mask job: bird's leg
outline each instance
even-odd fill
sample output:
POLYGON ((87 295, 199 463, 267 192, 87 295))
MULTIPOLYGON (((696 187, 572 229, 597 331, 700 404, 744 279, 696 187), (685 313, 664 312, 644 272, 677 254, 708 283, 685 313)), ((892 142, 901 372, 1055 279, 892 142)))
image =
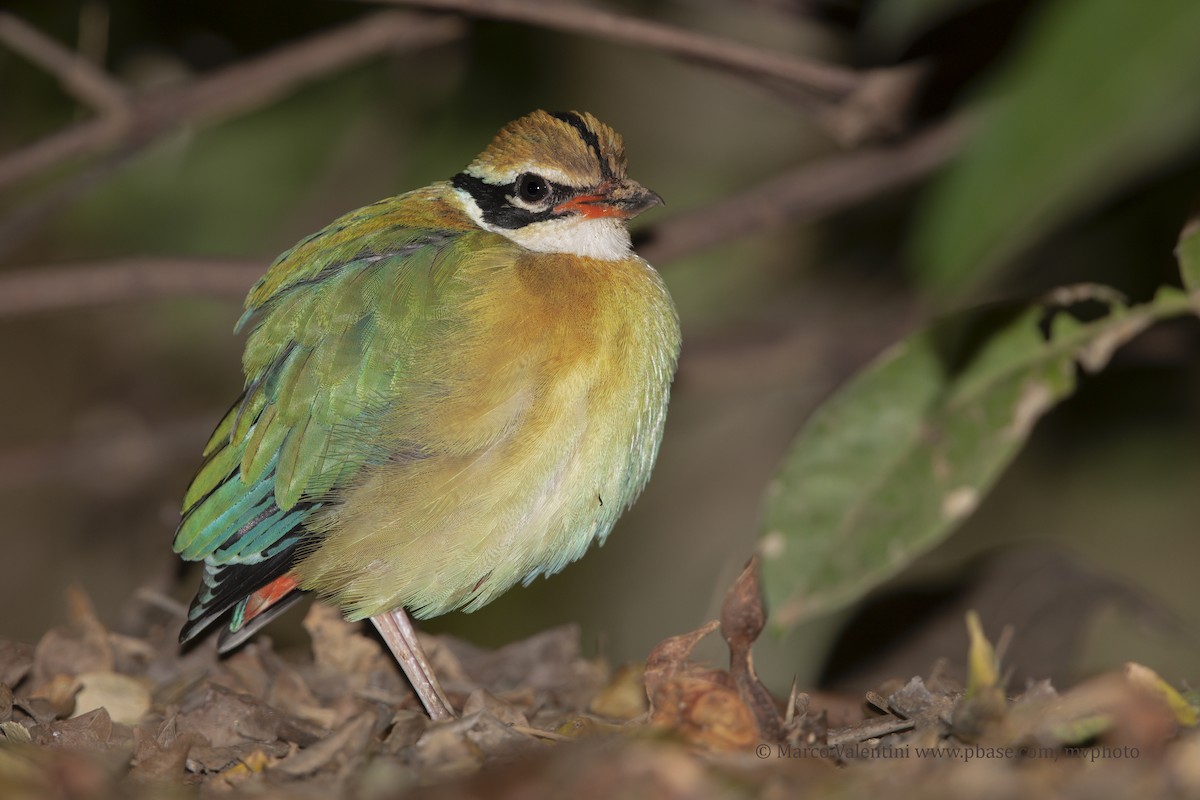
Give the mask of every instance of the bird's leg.
POLYGON ((432 720, 436 721, 452 719, 457 716, 438 682, 434 671, 417 638, 416 633, 406 612, 402 607, 370 618, 405 673, 432 720))

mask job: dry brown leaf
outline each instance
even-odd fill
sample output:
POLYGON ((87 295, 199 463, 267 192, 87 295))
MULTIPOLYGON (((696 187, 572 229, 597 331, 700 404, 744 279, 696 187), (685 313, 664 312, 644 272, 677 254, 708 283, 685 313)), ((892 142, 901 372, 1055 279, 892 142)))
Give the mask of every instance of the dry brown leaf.
POLYGON ((397 709, 394 715, 391 727, 383 743, 383 752, 390 754, 396 754, 411 746, 415 745, 432 723, 425 712, 412 709, 397 709))
POLYGON ((753 666, 752 647, 765 626, 766 617, 759 577, 758 555, 754 555, 748 562, 734 584, 726 594, 721 610, 720 631, 730 650, 730 669, 743 701, 753 714, 759 729, 759 738, 763 741, 781 741, 784 737, 782 716, 772 696, 758 678, 753 666))
POLYGON ((13 711, 13 693, 11 688, 0 682, 0 723, 6 722, 12 719, 13 711))
POLYGON ((184 774, 186 761, 190 748, 197 743, 196 737, 190 734, 173 738, 168 744, 164 744, 145 728, 138 728, 134 730, 135 736, 134 749, 135 755, 131 769, 124 782, 130 786, 151 788, 177 785, 184 774))
POLYGON ((481 711, 469 716, 446 723, 431 726, 411 749, 411 756, 416 765, 440 777, 459 775, 472 772, 490 758, 508 758, 537 749, 540 741, 516 732, 486 711, 481 711))
POLYGON ((660 686, 677 674, 686 672, 693 668, 689 658, 699 641, 719 628, 719 622, 714 620, 691 632, 670 637, 657 644, 648 657, 644 669, 645 685, 652 712, 654 707, 654 696, 660 686))
POLYGON ((29 695, 30 700, 40 700, 48 704, 55 718, 66 718, 73 714, 76 703, 76 696, 82 687, 76 677, 64 674, 60 674, 37 685, 29 695))
POLYGON ((274 676, 266 692, 265 701, 275 708, 330 731, 345 720, 340 719, 337 710, 324 706, 309 687, 302 674, 290 665, 281 662, 273 666, 274 676))
POLYGON ((592 700, 588 708, 592 713, 612 719, 626 721, 635 719, 646 714, 649 709, 648 700, 645 688, 645 664, 627 664, 618 669, 610 680, 592 700))
POLYGON ((761 741, 758 724, 751 709, 746 705, 732 675, 726 671, 708 668, 692 663, 689 658, 697 643, 720 626, 720 622, 712 621, 697 630, 665 640, 655 647, 647 661, 645 669, 645 684, 650 707, 649 720, 651 725, 668 730, 695 746, 718 751, 746 749, 761 741))
POLYGON ((305 776, 331 765, 337 767, 336 759, 346 759, 363 752, 373 733, 376 722, 374 714, 364 713, 354 718, 322 740, 287 757, 277 766, 277 770, 291 776, 305 776))
POLYGON ((82 672, 111 671, 114 666, 112 652, 106 641, 68 628, 55 628, 46 633, 38 643, 31 677, 34 690, 62 675, 73 677, 82 672))
POLYGON ((133 732, 129 727, 112 721, 106 710, 102 708, 68 720, 58 720, 31 728, 30 733, 33 741, 38 745, 101 753, 116 749, 126 758, 132 755, 133 745, 133 732))
MULTIPOLYGON (((133 685, 153 687, 151 706, 131 727, 113 721, 108 706, 72 719, 58 719, 74 685, 82 685, 80 711, 110 674, 62 673, 41 685, 42 697, 0 695, 0 733, 0 797, 109 797, 133 794, 142 797, 252 795, 258 800, 340 797, 388 800, 425 783, 435 797, 606 798, 636 791, 657 798, 796 796, 796 792, 880 796, 919 800, 924 770, 957 795, 1027 796, 1055 762, 1022 760, 1020 771, 1001 761, 965 766, 952 758, 879 760, 889 749, 960 744, 946 720, 963 687, 942 679, 897 681, 870 697, 885 714, 862 717, 861 694, 852 704, 817 693, 798 703, 781 746, 767 740, 754 706, 760 689, 749 652, 764 619, 751 572, 746 572, 728 595, 719 625, 732 653, 730 671, 693 663, 693 648, 718 622, 656 646, 643 671, 646 697, 654 697, 654 714, 639 722, 640 694, 623 715, 635 720, 619 727, 580 712, 610 710, 605 703, 637 686, 639 669, 620 670, 606 685, 607 668, 581 657, 575 628, 554 630, 492 653, 446 639, 431 640, 453 669, 454 690, 470 713, 462 720, 434 725, 415 707, 397 672, 375 640, 328 614, 324 647, 341 641, 365 657, 344 662, 361 671, 349 675, 334 670, 335 660, 282 659, 262 637, 228 659, 217 660, 211 642, 181 653, 163 625, 146 626, 146 639, 115 637, 117 694, 133 685), (772 747, 803 749, 815 745, 852 748, 831 757, 849 768, 833 774, 827 759, 784 757, 772 747), (651 738, 618 736, 650 723, 686 748, 651 738), (9 776, 23 775, 25 795, 7 791, 9 776), (829 727, 824 709, 838 707, 839 727, 829 727), (80 762, 65 751, 81 747, 89 756, 80 762), (480 779, 444 783, 481 770, 480 779), (8 770, 17 752, 25 765, 8 770)), ((1128 785, 1141 794, 1161 794, 1162 780, 1181 788, 1200 784, 1189 772, 1176 721, 1160 697, 1134 688, 1121 676, 1057 695, 1048 684, 1032 684, 1012 702, 1007 726, 984 726, 983 736, 1046 745, 1056 754, 1060 743, 1088 737, 1103 747, 1133 746, 1146 764, 1126 763, 1128 785)), ((90 623, 84 604, 62 633, 78 651, 101 626, 90 623)), ((1064 756, 1056 774, 1080 767, 1080 758, 1064 756)), ((1104 781, 1091 787, 1103 795, 1104 781)))
POLYGON ((32 669, 33 691, 61 675, 75 676, 83 672, 112 671, 115 665, 113 651, 108 639, 108 631, 95 615, 90 602, 81 589, 71 588, 67 593, 70 622, 67 626, 53 629, 43 636, 36 647, 32 669))
POLYGON ((148 712, 151 704, 150 691, 142 680, 114 672, 85 672, 76 677, 80 688, 75 698, 75 715, 81 715, 103 707, 115 722, 134 725, 148 712))
POLYGON ((495 694, 507 696, 512 691, 532 690, 535 697, 533 705, 548 705, 576 709, 583 709, 607 679, 606 670, 601 664, 582 658, 578 625, 566 625, 539 633, 529 638, 492 651, 484 650, 457 640, 447 639, 445 643, 461 666, 461 671, 473 689, 483 685, 495 694))
POLYGON ((323 603, 313 603, 302 624, 311 637, 313 654, 317 667, 322 670, 350 678, 367 674, 387 666, 387 660, 379 645, 362 634, 361 623, 348 623, 335 608, 323 603))
POLYGON ((762 742, 757 721, 736 687, 723 684, 712 677, 726 673, 710 673, 710 676, 677 675, 659 686, 653 699, 654 709, 650 718, 651 724, 667 729, 692 745, 715 751, 747 750, 762 742))
POLYGON ((32 669, 35 655, 35 647, 27 643, 4 640, 0 640, 0 683, 15 689, 32 669))
POLYGON ((462 716, 466 717, 480 711, 485 711, 506 725, 528 727, 529 722, 526 716, 520 709, 483 688, 471 692, 462 708, 462 716))
MULTIPOLYGON (((188 750, 185 762, 186 769, 193 773, 212 775, 226 773, 260 754, 279 759, 289 754, 292 750, 286 743, 279 741, 270 743, 250 742, 246 741, 239 744, 219 747, 212 747, 202 744, 194 744, 188 750)), ((240 769, 235 775, 244 773, 240 769)))
POLYGON ((1194 727, 1197 723, 1197 715, 1195 709, 1182 697, 1178 691, 1164 680, 1153 670, 1141 664, 1129 661, 1125 666, 1125 676, 1132 685, 1162 702, 1168 707, 1178 723, 1183 726, 1194 727))
POLYGON ((1040 688, 1028 699, 1018 697, 1009 716, 1013 740, 1047 746, 1076 746, 1100 741, 1104 746, 1135 748, 1143 758, 1159 753, 1179 728, 1170 708, 1158 698, 1147 694, 1129 683, 1123 674, 1108 673, 1088 680, 1059 695, 1040 688))
POLYGON ((208 684, 192 694, 180 710, 175 722, 180 734, 193 733, 206 738, 210 746, 217 748, 241 745, 247 742, 270 743, 282 739, 304 746, 311 744, 324 737, 325 731, 285 714, 262 703, 252 696, 235 693, 220 685, 208 684))

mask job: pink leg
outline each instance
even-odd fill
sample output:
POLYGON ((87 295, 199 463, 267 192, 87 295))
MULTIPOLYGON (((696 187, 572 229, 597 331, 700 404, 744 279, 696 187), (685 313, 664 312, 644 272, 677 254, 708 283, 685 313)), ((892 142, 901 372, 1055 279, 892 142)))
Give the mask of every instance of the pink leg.
POLYGON ((439 684, 433 669, 422 649, 408 615, 402 607, 370 618, 407 676, 430 717, 434 721, 454 719, 457 715, 439 684))

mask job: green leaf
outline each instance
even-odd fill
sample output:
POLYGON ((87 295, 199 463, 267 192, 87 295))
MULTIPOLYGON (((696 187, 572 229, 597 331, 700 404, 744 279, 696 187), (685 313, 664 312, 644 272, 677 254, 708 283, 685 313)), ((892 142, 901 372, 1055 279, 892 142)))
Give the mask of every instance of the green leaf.
POLYGON ((991 327, 980 337, 977 319, 952 319, 915 334, 879 357, 815 412, 798 436, 768 492, 764 534, 760 544, 765 591, 776 629, 788 629, 805 618, 857 600, 948 535, 971 513, 1023 445, 1037 419, 1076 388, 1076 363, 1091 371, 1102 369, 1115 349, 1159 319, 1190 312, 1189 299, 1176 289, 1163 288, 1152 302, 1130 308, 1112 300, 1112 290, 1088 286, 1063 289, 1054 294, 1067 303, 1086 300, 1108 304, 1108 314, 1085 323, 1047 304, 986 321, 991 327), (1043 332, 1042 322, 1051 316, 1049 339, 1043 332))
POLYGON ((1183 284, 1186 290, 1194 294, 1200 292, 1200 216, 1196 216, 1183 228, 1176 250, 1176 255, 1179 263, 1183 284))
POLYGON ((1200 83, 1200 3, 1195 0, 1092 0, 1069 3, 1059 0, 1032 19, 1027 40, 986 94, 977 136, 929 195, 912 246, 913 260, 926 284, 946 294, 978 283, 1033 244, 1060 223, 1193 144, 1200 133, 1200 103, 1196 102, 1196 88, 1200 83))

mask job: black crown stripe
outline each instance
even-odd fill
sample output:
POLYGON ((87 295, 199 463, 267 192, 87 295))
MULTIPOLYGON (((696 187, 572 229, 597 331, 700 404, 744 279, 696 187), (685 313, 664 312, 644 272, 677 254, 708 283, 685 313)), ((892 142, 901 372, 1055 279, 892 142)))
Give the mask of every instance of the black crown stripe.
POLYGON ((580 137, 593 153, 598 163, 602 177, 607 180, 612 180, 614 176, 609 164, 602 154, 597 134, 590 128, 582 117, 577 112, 558 112, 550 115, 555 118, 570 125, 576 130, 580 137))

